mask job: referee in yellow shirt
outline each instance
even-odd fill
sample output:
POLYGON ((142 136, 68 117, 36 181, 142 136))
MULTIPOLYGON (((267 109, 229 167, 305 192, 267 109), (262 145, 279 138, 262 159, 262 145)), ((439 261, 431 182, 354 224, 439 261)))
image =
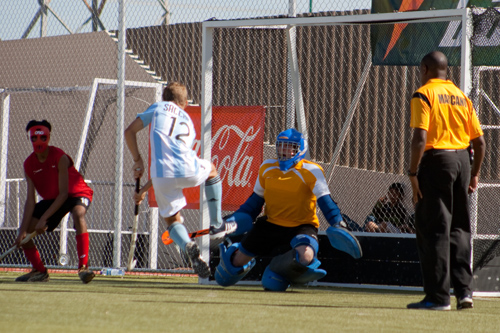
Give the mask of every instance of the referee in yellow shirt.
POLYGON ((413 95, 411 101, 411 120, 410 125, 413 129, 413 136, 411 144, 411 158, 408 173, 411 182, 415 207, 416 229, 417 244, 423 278, 425 297, 422 301, 407 305, 411 309, 450 310, 450 287, 453 286, 458 310, 472 308, 471 234, 468 195, 476 190, 478 183, 478 177, 485 151, 485 142, 478 118, 471 102, 462 91, 447 79, 448 59, 442 52, 434 51, 423 57, 420 66, 420 77, 422 86, 413 95), (471 168, 468 147, 472 140, 474 151, 474 160, 471 168))

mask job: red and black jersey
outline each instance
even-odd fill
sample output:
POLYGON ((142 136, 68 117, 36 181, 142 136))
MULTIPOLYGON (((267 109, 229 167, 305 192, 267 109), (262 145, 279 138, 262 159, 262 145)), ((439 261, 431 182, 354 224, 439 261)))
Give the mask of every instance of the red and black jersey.
POLYGON ((49 153, 46 160, 44 162, 40 162, 34 152, 24 161, 24 169, 27 176, 33 181, 35 189, 42 198, 46 200, 55 199, 59 193, 58 178, 58 164, 62 156, 66 155, 70 161, 70 166, 68 169, 68 197, 85 197, 92 201, 93 191, 85 182, 81 175, 74 166, 73 159, 62 150, 53 146, 49 146, 49 153))

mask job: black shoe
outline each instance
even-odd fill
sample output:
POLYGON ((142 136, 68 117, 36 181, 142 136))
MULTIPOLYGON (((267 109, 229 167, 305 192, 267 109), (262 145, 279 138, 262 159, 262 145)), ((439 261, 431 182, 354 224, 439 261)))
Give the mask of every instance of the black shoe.
POLYGON ((79 277, 84 284, 86 284, 92 281, 92 280, 95 276, 95 273, 88 268, 87 266, 83 265, 80 269, 79 267, 78 273, 79 277))
POLYGON ((29 278, 27 282, 48 282, 50 278, 49 277, 48 270, 45 270, 47 271, 43 273, 41 272, 36 272, 33 276, 29 278))
POLYGON ((15 281, 18 282, 47 282, 49 281, 49 277, 48 270, 47 271, 43 273, 33 268, 31 272, 28 273, 18 277, 15 281))
POLYGON ((474 308, 473 307, 473 300, 471 295, 467 295, 457 298, 457 310, 470 309, 474 308))
POLYGON ((186 245, 185 251, 191 262, 193 270, 197 274, 202 278, 208 278, 210 275, 210 269, 207 263, 202 259, 200 255, 200 251, 198 246, 195 242, 191 242, 186 245))
POLYGON ((408 304, 407 307, 409 309, 430 310, 444 311, 448 311, 452 309, 451 308, 450 304, 439 304, 423 300, 421 302, 413 303, 408 304))
POLYGON ((29 279, 37 273, 40 273, 34 268, 28 273, 20 276, 15 279, 16 282, 28 282, 29 279))

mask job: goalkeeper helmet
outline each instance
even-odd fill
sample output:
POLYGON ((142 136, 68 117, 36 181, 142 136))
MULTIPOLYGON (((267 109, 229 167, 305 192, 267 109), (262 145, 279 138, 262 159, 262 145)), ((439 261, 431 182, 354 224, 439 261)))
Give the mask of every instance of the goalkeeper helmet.
POLYGON ((307 150, 307 141, 300 132, 292 128, 284 131, 279 134, 277 138, 276 145, 277 158, 279 162, 279 166, 281 171, 286 171, 291 168, 299 162, 305 157, 307 150))

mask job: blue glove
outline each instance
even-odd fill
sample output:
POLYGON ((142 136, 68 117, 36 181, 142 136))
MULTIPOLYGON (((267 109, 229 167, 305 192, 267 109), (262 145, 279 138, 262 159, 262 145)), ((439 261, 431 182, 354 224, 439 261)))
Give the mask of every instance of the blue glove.
POLYGON ((331 245, 338 250, 346 253, 350 255, 355 259, 358 259, 362 257, 362 249, 356 237, 344 227, 342 225, 343 221, 327 228, 326 233, 331 245))

